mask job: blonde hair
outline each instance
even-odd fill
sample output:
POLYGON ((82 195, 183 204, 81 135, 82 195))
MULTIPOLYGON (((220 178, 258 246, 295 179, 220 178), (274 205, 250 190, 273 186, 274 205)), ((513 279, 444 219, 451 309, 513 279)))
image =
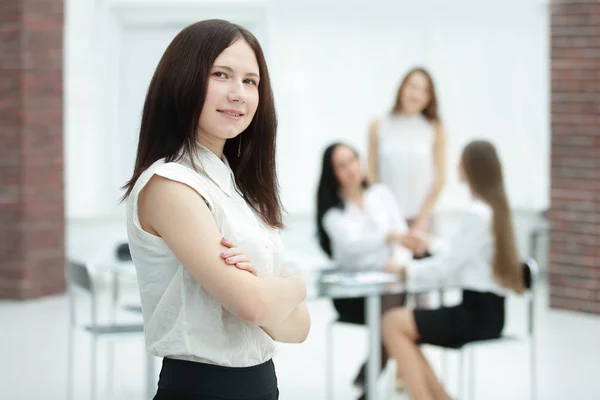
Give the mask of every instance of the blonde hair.
POLYGON ((465 147, 461 160, 471 191, 489 205, 493 211, 493 233, 495 240, 495 252, 493 262, 493 273, 498 282, 504 287, 521 294, 525 291, 520 259, 516 246, 510 208, 505 191, 501 163, 494 146, 488 141, 479 140, 472 142, 465 147))

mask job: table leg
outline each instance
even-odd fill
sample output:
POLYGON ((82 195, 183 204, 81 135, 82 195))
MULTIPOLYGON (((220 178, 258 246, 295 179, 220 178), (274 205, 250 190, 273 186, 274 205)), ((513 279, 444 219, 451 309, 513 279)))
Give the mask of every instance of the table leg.
MULTIPOLYGON (((110 320, 111 324, 116 324, 118 308, 120 293, 120 286, 119 275, 116 270, 112 272, 112 299, 110 313, 110 320)), ((114 367, 114 362, 115 354, 114 344, 111 340, 111 342, 107 343, 107 362, 108 366, 107 383, 107 388, 108 392, 111 396, 113 395, 114 367)))
POLYGON ((112 276, 111 304, 111 308, 110 313, 111 323, 116 323, 117 312, 120 294, 120 288, 119 275, 117 271, 113 271, 112 276))
POLYGON ((377 380, 379 373, 381 362, 381 299, 379 295, 372 295, 367 297, 366 317, 369 331, 369 357, 366 374, 366 394, 368 400, 375 400, 378 398, 377 393, 377 380))
POLYGON ((155 397, 157 389, 157 385, 155 375, 155 362, 156 358, 150 353, 146 352, 146 399, 151 399, 155 397))

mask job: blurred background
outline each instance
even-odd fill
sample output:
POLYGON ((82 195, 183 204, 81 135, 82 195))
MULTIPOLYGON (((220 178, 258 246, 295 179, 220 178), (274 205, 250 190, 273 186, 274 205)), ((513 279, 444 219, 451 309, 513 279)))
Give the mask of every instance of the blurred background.
MULTIPOLYGON (((488 0, 218 0, 3 0, 0 4, 0 328, 0 399, 66 399, 68 375, 73 377, 74 399, 90 399, 91 377, 96 375, 98 399, 147 399, 146 362, 142 336, 131 330, 132 341, 99 345, 95 369, 91 334, 70 325, 69 296, 65 292, 65 263, 74 258, 93 265, 98 320, 139 326, 135 277, 119 270, 117 249, 126 239, 121 187, 132 173, 144 95, 157 63, 167 45, 182 28, 201 19, 220 18, 245 26, 257 36, 265 51, 273 85, 279 121, 277 160, 287 228, 283 235, 289 264, 307 272, 326 262, 315 241, 315 192, 324 146, 339 139, 356 147, 366 161, 368 125, 391 109, 401 78, 414 66, 424 66, 432 73, 447 135, 447 182, 436 210, 440 233, 452 228, 468 195, 459 184, 456 169, 462 147, 473 138, 486 138, 495 144, 501 156, 522 257, 535 257, 544 272, 536 295, 537 373, 538 399, 600 399, 600 382, 595 378, 600 354, 600 13, 600 1, 488 0), (75 369, 67 370, 67 354, 74 343, 75 369)), ((282 399, 325 399, 325 327, 336 316, 329 298, 309 302, 314 325, 309 338, 303 345, 282 345, 277 360, 282 399)), ((475 399, 529 399, 528 344, 489 346, 477 353, 475 399)), ((360 394, 350 383, 367 350, 366 333, 361 327, 339 325, 334 330, 335 399, 352 399, 360 394)), ((437 369, 447 371, 449 383, 458 375, 455 353, 426 348, 437 369)), ((525 305, 520 298, 510 300, 508 331, 525 331, 525 305)), ((87 321, 93 316, 86 299, 72 308, 87 321)), ((383 381, 381 395, 403 397, 387 392, 383 381)))

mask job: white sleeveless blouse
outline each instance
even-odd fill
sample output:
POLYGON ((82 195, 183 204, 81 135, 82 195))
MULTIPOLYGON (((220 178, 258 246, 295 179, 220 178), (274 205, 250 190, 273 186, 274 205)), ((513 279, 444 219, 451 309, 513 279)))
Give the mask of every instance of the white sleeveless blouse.
POLYGON ((276 351, 276 343, 258 326, 242 321, 227 310, 189 274, 163 239, 144 231, 140 226, 137 203, 139 194, 154 174, 188 185, 202 195, 210 208, 220 232, 248 255, 258 269, 261 276, 279 276, 283 263, 283 246, 277 230, 268 228, 237 192, 233 174, 226 159, 222 160, 203 146, 197 155, 195 170, 189 161, 168 162, 158 161, 141 174, 127 202, 127 228, 131 254, 136 268, 142 306, 147 351, 156 356, 182 359, 230 367, 246 367, 260 364, 272 358, 276 351))
POLYGON ((378 137, 378 173, 379 181, 388 186, 395 196, 400 207, 404 212, 407 218, 412 219, 417 217, 431 188, 434 178, 434 154, 435 126, 420 113, 409 117, 402 115, 387 116, 379 120, 378 137))

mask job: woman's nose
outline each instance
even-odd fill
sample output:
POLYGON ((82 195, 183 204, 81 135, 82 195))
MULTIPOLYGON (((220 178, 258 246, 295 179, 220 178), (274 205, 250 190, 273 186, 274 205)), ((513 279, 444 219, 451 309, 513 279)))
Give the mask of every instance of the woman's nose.
POLYGON ((228 99, 230 102, 239 103, 245 103, 246 101, 246 95, 244 86, 242 82, 238 82, 240 83, 233 83, 230 90, 228 94, 228 99))

